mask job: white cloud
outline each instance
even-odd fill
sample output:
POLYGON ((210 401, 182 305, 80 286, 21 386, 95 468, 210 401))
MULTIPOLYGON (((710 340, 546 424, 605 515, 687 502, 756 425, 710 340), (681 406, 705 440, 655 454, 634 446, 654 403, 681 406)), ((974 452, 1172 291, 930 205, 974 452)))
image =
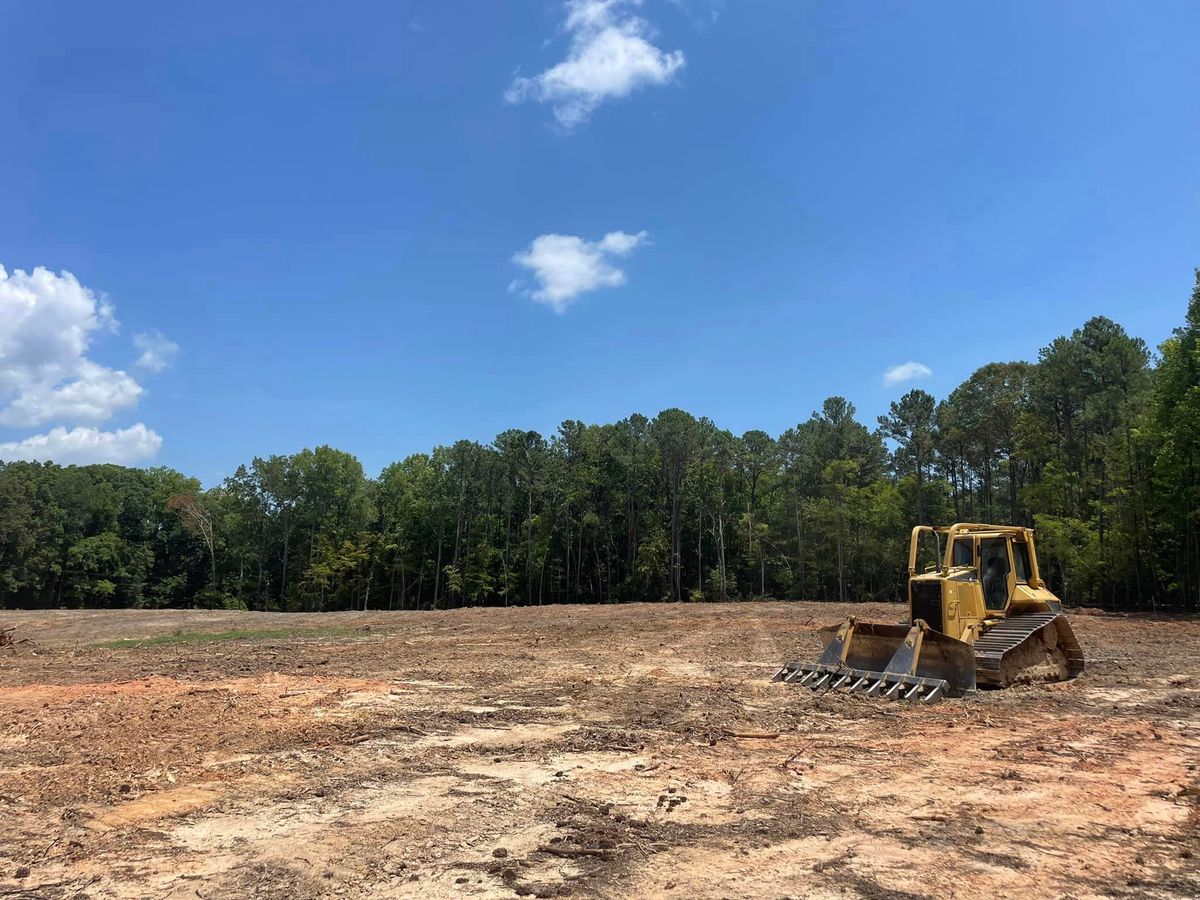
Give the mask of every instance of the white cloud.
POLYGON ((683 51, 664 52, 649 41, 654 37, 650 24, 628 9, 641 5, 641 0, 568 0, 563 28, 572 38, 565 60, 535 76, 515 79, 504 96, 509 103, 518 103, 527 99, 551 104, 557 121, 563 128, 570 129, 585 122, 599 105, 609 99, 621 98, 646 85, 660 85, 671 81, 685 63, 683 51))
POLYGON ((162 437, 140 422, 128 428, 111 431, 103 431, 89 427, 77 427, 70 430, 61 427, 17 441, 0 443, 0 460, 53 461, 60 464, 114 463, 128 465, 149 460, 156 455, 162 444, 162 437))
MULTIPOLYGON (((645 230, 633 235, 618 231, 607 234, 599 241, 588 241, 576 236, 553 234, 542 235, 533 240, 528 249, 513 255, 513 261, 533 273, 542 287, 529 293, 532 298, 561 313, 582 293, 606 287, 618 287, 626 282, 626 274, 608 261, 614 257, 624 257, 649 238, 645 230)), ((508 288, 514 292, 520 289, 519 282, 515 281, 508 288)))
POLYGON ((885 373, 883 379, 884 384, 889 386, 908 381, 926 378, 932 375, 932 370, 927 366, 918 362, 911 361, 891 367, 885 373))
POLYGON ((136 404, 143 390, 127 373, 103 366, 86 357, 94 334, 118 330, 112 305, 82 285, 69 273, 56 274, 40 267, 28 273, 18 269, 10 274, 0 267, 0 354, 0 424, 12 426, 36 426, 52 421, 104 421, 118 410, 136 404))
POLYGON ((154 372, 160 372, 168 368, 180 347, 156 329, 149 332, 134 335, 133 340, 134 346, 142 352, 134 364, 154 372))
POLYGON ((144 391, 142 387, 125 372, 104 367, 82 358, 73 369, 74 378, 56 384, 53 379, 27 379, 20 385, 14 400, 0 411, 0 426, 36 426, 52 421, 77 421, 100 422, 111 418, 115 411, 136 405, 144 391))
MULTIPOLYGON (((103 365, 89 357, 93 338, 118 331, 114 308, 105 298, 84 287, 70 272, 55 273, 39 266, 30 272, 17 269, 10 273, 0 266, 0 426, 30 428, 52 424, 60 426, 23 439, 0 443, 0 459, 53 459, 59 462, 130 462, 155 456, 162 438, 141 423, 122 430, 103 431, 91 426, 137 404, 145 390, 128 372, 103 365)), ((143 352, 138 364, 155 371, 163 369, 178 347, 156 331, 135 336, 135 345, 143 352)))

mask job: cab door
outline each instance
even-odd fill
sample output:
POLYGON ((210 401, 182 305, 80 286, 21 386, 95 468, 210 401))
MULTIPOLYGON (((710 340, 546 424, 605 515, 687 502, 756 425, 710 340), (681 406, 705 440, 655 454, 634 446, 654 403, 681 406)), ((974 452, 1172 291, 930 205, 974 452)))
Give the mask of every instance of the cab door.
POLYGON ((1016 582, 1011 557, 1008 537, 984 537, 979 539, 979 577, 983 595, 985 610, 989 613, 1000 613, 1006 609, 1015 592, 1016 582))

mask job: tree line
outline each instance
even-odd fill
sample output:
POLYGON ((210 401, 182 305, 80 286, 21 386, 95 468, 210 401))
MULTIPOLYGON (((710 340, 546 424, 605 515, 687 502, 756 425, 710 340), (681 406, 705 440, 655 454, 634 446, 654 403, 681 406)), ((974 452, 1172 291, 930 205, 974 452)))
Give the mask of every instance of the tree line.
POLYGON ((211 490, 172 469, 17 462, 0 465, 0 606, 128 607, 189 606, 293 610, 441 608, 474 605, 770 598, 826 600, 904 599, 908 532, 914 523, 976 521, 1034 525, 1044 578, 1069 603, 1136 609, 1168 607, 1200 610, 1200 275, 1182 324, 1153 357, 1144 342, 1102 316, 1044 346, 1036 361, 986 364, 939 402, 924 390, 909 390, 870 428, 857 419, 854 405, 838 396, 777 437, 755 429, 738 436, 678 408, 598 426, 566 420, 551 437, 514 428, 487 444, 465 440, 409 456, 369 479, 356 457, 328 446, 253 460, 211 490))

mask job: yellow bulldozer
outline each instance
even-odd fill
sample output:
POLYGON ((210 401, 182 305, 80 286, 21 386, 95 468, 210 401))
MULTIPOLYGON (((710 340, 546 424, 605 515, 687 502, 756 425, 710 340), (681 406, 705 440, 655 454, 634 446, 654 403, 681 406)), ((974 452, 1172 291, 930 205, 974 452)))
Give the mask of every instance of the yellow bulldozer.
POLYGON ((931 702, 974 692, 980 687, 1007 687, 1017 682, 1066 680, 1084 671, 1084 655, 1056 596, 1048 590, 1040 575, 1032 528, 961 523, 946 527, 916 526, 910 537, 908 592, 909 614, 907 623, 892 625, 859 622, 853 617, 822 630, 825 647, 815 663, 788 662, 775 673, 772 680, 806 686, 815 690, 839 689, 887 698, 931 702), (918 574, 918 555, 924 549, 932 561, 918 574))

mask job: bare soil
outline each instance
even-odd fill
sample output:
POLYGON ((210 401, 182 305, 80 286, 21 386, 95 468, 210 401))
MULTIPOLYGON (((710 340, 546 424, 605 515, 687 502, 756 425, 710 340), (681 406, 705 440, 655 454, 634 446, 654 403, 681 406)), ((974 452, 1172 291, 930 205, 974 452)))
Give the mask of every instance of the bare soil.
POLYGON ((898 606, 757 603, 722 605, 561 606, 420 613, 274 614, 183 612, 0 612, 16 643, 0 647, 0 897, 630 897, 1197 897, 1200 889, 1200 620, 1075 613, 1071 619, 1089 660, 1086 674, 1071 683, 1026 686, 918 707, 769 683, 771 671, 787 658, 814 656, 820 645, 814 629, 850 614, 887 622, 904 616, 898 606), (229 629, 297 629, 292 636, 102 648, 97 642, 229 629))

